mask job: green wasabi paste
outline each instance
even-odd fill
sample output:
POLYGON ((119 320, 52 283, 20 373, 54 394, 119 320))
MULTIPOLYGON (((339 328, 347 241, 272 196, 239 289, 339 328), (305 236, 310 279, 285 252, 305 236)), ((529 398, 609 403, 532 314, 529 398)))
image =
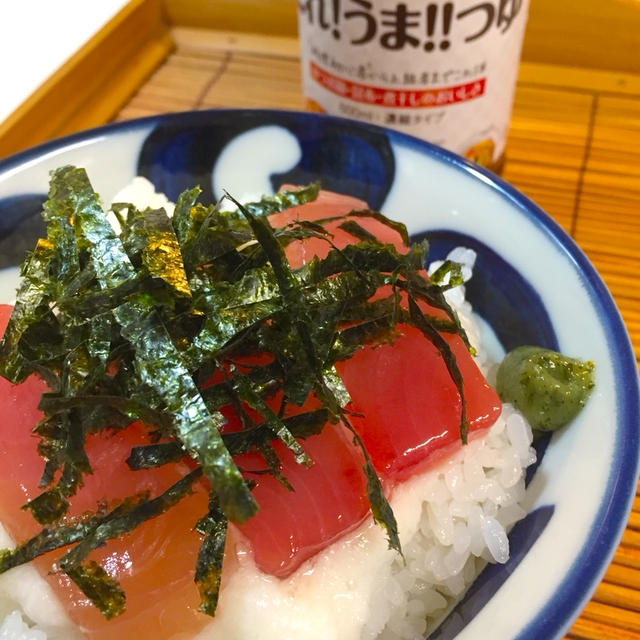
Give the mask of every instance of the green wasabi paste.
POLYGON ((499 367, 497 378, 497 390, 502 400, 513 404, 524 414, 533 428, 542 431, 553 431, 567 424, 579 413, 589 396, 594 384, 594 362, 568 357, 555 351, 535 346, 521 346, 508 353, 499 367))

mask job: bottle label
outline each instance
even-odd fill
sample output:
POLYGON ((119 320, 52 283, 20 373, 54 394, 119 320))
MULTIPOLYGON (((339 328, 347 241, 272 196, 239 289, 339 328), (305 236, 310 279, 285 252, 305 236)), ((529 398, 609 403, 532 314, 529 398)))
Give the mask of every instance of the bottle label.
POLYGON ((421 137, 487 165, 495 163, 504 152, 516 83, 529 0, 455 0, 451 1, 383 0, 299 0, 299 29, 301 41, 304 91, 312 107, 334 114, 358 119, 393 128, 421 137))

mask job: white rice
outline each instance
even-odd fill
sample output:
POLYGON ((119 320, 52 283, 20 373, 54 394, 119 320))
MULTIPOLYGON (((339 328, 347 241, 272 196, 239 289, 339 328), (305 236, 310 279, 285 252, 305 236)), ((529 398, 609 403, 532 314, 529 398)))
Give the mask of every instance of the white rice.
POLYGON ((430 473, 420 480, 423 489, 420 524, 408 544, 404 545, 406 566, 396 557, 391 564, 389 583, 371 604, 372 615, 361 635, 362 640, 412 640, 422 637, 464 593, 487 562, 505 563, 509 556, 508 528, 527 514, 519 504, 525 496, 523 470, 535 460, 535 453, 530 447, 532 432, 521 416, 508 404, 486 438, 472 442, 439 469, 430 473))
MULTIPOLYGON (((295 640, 421 640, 465 592, 487 562, 505 563, 509 555, 508 529, 526 514, 521 505, 525 493, 524 472, 535 460, 530 426, 512 406, 505 405, 501 416, 484 438, 477 438, 438 467, 411 479, 396 490, 390 500, 398 522, 406 563, 388 549, 383 529, 369 522, 314 557, 285 581, 260 573, 240 541, 236 548, 237 570, 226 578, 216 617, 198 635, 196 640, 252 640, 258 628, 262 639, 295 640)), ((0 640, 48 640, 81 637, 44 581, 31 566, 18 567, 0 577, 0 640)), ((132 202, 137 206, 166 206, 167 200, 140 178, 131 188, 121 191, 114 201, 132 202)), ((471 317, 471 308, 464 298, 464 287, 457 287, 446 295, 457 309, 473 345, 479 346, 479 332, 471 317)), ((476 254, 459 248, 448 257, 465 263, 464 278, 470 277, 476 254)), ((483 352, 479 351, 480 364, 491 378, 493 368, 483 352)), ((0 547, 9 544, 1 536, 4 532, 0 527, 0 547)))

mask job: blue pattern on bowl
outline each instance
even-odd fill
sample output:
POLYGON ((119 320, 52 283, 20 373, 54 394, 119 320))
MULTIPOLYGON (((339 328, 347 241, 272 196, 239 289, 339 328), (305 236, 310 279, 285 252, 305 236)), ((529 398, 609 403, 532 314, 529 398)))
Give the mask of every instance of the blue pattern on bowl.
MULTIPOLYGON (((464 619, 465 628, 443 626, 439 637, 484 637, 492 633, 490 614, 480 606, 498 604, 507 617, 524 593, 513 598, 506 592, 513 577, 540 600, 521 611, 510 636, 523 640, 560 638, 592 593, 614 553, 633 499, 638 473, 638 425, 640 421, 637 367, 629 338, 611 295, 592 265, 562 229, 525 196, 499 178, 442 149, 404 135, 345 120, 308 113, 221 110, 176 114, 116 124, 42 145, 0 162, 0 229, 11 232, 43 198, 34 194, 46 188, 46 170, 69 161, 94 167, 108 166, 112 182, 129 180, 136 168, 171 198, 197 181, 204 187, 204 199, 214 198, 212 174, 215 162, 227 144, 248 131, 264 126, 280 126, 299 141, 301 156, 294 166, 269 172, 273 188, 284 182, 302 183, 321 177, 326 188, 346 192, 368 201, 375 209, 401 202, 403 197, 397 193, 407 167, 421 161, 444 181, 431 186, 414 182, 420 204, 435 196, 437 215, 444 203, 446 217, 465 209, 457 219, 461 228, 452 235, 447 224, 410 217, 416 201, 405 202, 414 236, 431 228, 435 258, 461 239, 480 253, 475 279, 468 288, 473 304, 493 326, 507 348, 529 341, 585 351, 581 355, 597 352, 601 386, 590 404, 591 414, 602 421, 610 411, 610 432, 603 428, 593 446, 577 438, 577 429, 593 439, 586 417, 575 429, 555 436, 543 463, 543 472, 531 481, 537 508, 512 531, 513 558, 507 565, 491 567, 450 620, 464 619), (565 463, 580 478, 588 479, 588 469, 570 456, 575 446, 596 457, 602 449, 609 458, 603 462, 594 457, 594 473, 602 474, 597 492, 555 495, 544 475, 552 474, 559 487, 571 486, 561 472, 565 463), (527 232, 520 240, 533 256, 502 257, 514 248, 500 235, 486 235, 493 221, 471 215, 485 200, 469 202, 466 190, 476 190, 498 210, 498 221, 527 232), (527 564, 531 544, 540 544, 547 554, 556 545, 566 544, 571 551, 562 578, 548 583, 537 562, 527 564), (574 283, 575 311, 571 316, 559 312, 570 304, 554 291, 556 278, 574 283), (554 523, 573 518, 573 512, 589 528, 583 537, 553 530, 554 523), (560 272, 543 274, 547 262, 560 266, 560 272), (117 158, 124 158, 133 170, 125 169, 117 158)), ((419 173, 417 180, 428 182, 429 172, 419 173)))
MULTIPOLYGON (((386 134, 381 130, 370 128, 355 128, 349 121, 335 121, 284 112, 271 112, 268 117, 269 126, 281 126, 297 138, 302 152, 299 162, 291 170, 272 174, 271 187, 275 192, 283 183, 306 184, 321 176, 323 189, 349 193, 366 201, 374 208, 380 208, 393 181, 394 171, 393 154, 386 134)), ((222 127, 205 112, 191 114, 188 124, 178 119, 161 120, 144 143, 139 156, 138 173, 146 177, 171 199, 175 200, 181 192, 198 183, 203 190, 202 199, 208 203, 218 199, 224 194, 214 193, 211 186, 214 161, 229 143, 240 135, 263 126, 265 122, 266 111, 246 111, 222 127)))
POLYGON ((37 239, 45 233, 46 226, 40 214, 43 204, 46 199, 46 195, 30 194, 22 194, 0 200, 0 269, 12 266, 19 266, 24 259, 26 252, 32 250, 37 239))
POLYGON ((415 242, 427 238, 429 242, 429 261, 444 259, 450 251, 456 247, 464 247, 474 250, 477 256, 474 271, 474 276, 466 285, 466 296, 476 312, 486 320, 493 329, 505 350, 509 351, 520 345, 537 345, 558 351, 559 345, 551 321, 539 295, 529 281, 498 254, 485 244, 468 235, 451 230, 434 230, 411 237, 415 242))

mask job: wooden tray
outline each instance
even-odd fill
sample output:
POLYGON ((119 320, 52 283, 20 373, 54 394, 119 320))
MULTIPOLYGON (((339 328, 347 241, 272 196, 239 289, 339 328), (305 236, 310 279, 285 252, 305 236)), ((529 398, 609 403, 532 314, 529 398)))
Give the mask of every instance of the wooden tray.
MULTIPOLYGON (((589 0, 582 3, 538 0, 541 12, 531 15, 532 39, 527 39, 508 144, 504 177, 546 209, 573 236, 596 265, 616 299, 640 359, 640 79, 640 59, 626 54, 640 47, 640 7, 624 0, 606 3, 589 0), (599 21, 614 30, 609 42, 576 56, 576 50, 596 36, 599 21), (549 32, 545 27, 558 15, 565 21, 560 37, 556 21, 549 32), (577 46, 562 47, 561 37, 577 46), (605 3, 610 13, 601 16, 605 3), (566 64, 548 64, 551 59, 566 64)), ((44 139, 114 119, 120 120, 164 112, 211 107, 262 107, 303 108, 297 39, 291 34, 296 2, 282 0, 265 19, 264 3, 242 0, 239 5, 220 0, 215 11, 201 0, 178 1, 135 0, 7 121, 0 124, 0 156, 44 139), (262 25, 279 36, 243 33, 237 7, 253 5, 257 12, 249 26, 262 25), (183 26, 174 22, 224 25, 234 32, 183 26)), ((566 637, 588 640, 640 640, 640 499, 638 495, 620 546, 600 586, 566 637)))

